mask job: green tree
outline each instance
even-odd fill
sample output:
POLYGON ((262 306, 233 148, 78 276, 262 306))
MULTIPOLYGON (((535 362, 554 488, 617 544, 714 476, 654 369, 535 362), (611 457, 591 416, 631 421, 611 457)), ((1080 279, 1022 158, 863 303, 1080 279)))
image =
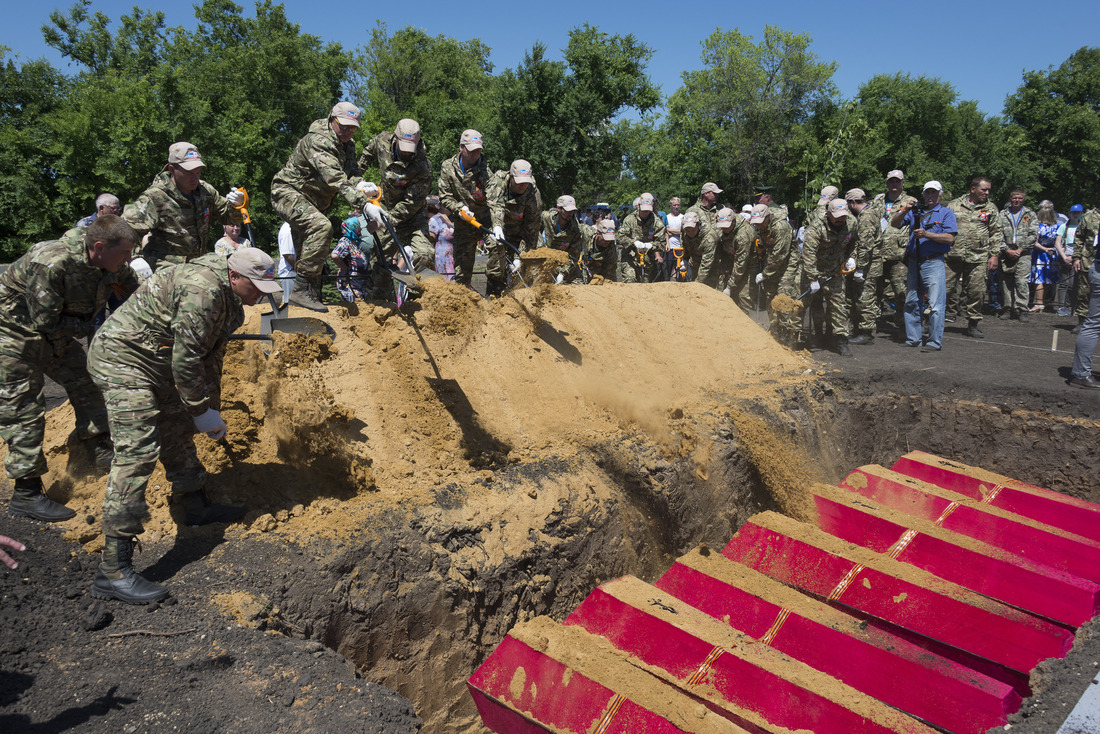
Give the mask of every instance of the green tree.
POLYGON ((1100 204, 1100 75, 1100 47, 1083 47, 1075 52, 1056 69, 1025 72, 1023 82, 1016 92, 1008 97, 1005 104, 1005 112, 1010 121, 1020 128, 1018 134, 1040 168, 1039 177, 1045 197, 1053 200, 1063 210, 1073 203, 1100 204))

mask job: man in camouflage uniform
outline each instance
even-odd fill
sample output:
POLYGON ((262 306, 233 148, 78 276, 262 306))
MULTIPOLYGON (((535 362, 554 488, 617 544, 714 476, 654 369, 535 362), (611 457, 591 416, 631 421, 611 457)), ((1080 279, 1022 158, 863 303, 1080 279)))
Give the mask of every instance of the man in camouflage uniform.
POLYGON ((91 595, 141 605, 167 596, 167 589, 144 579, 132 567, 133 540, 143 532, 146 487, 159 459, 172 486, 173 515, 180 524, 196 525, 237 520, 248 508, 211 504, 203 489, 206 472, 195 451, 194 434, 201 431, 218 441, 228 430, 219 413, 222 364, 229 335, 245 321, 242 304, 254 305, 263 294, 280 292, 271 257, 256 248, 241 248, 227 257, 213 253, 181 266, 156 272, 98 331, 89 351, 89 372, 103 393, 116 448, 103 505, 104 550, 91 595))
MULTIPOLYGON (((697 211, 689 211, 684 214, 681 224, 680 243, 687 261, 685 264, 692 280, 714 287, 717 280, 718 271, 715 266, 716 252, 719 236, 715 220, 710 227, 704 226, 697 211)), ((667 256, 675 257, 670 251, 667 256)))
POLYGON ((354 134, 359 128, 360 110, 350 102, 340 102, 333 107, 329 116, 312 122, 306 135, 300 139, 284 167, 272 178, 271 205, 280 218, 290 224, 296 242, 302 242, 295 266, 297 276, 290 302, 301 307, 320 312, 329 310, 321 302, 321 276, 333 241, 333 224, 326 215, 339 193, 354 210, 362 209, 370 197, 378 192, 376 186, 362 180, 355 158, 354 134))
POLYGON ((584 226, 584 237, 587 244, 585 256, 591 277, 600 276, 606 281, 618 281, 618 247, 616 243, 616 229, 614 220, 609 217, 597 222, 595 226, 584 226))
POLYGON ((989 198, 991 183, 987 178, 978 176, 971 181, 970 193, 948 203, 947 207, 955 212, 958 230, 951 249, 946 258, 947 296, 947 316, 958 312, 959 303, 956 282, 961 279, 968 325, 967 334, 973 338, 985 338, 979 327, 987 282, 987 273, 999 268, 999 255, 1004 246, 998 211, 989 198))
MULTIPOLYGON (((425 202, 431 190, 432 170, 417 121, 405 118, 399 121, 394 131, 383 131, 368 142, 358 160, 358 168, 363 171, 373 166, 380 171, 381 203, 400 242, 414 253, 412 267, 416 270, 435 269, 435 251, 428 232, 428 219, 425 202)), ((373 265, 371 273, 376 292, 392 293, 392 283, 387 271, 377 260, 373 265)), ((392 261, 400 256, 387 228, 383 227, 377 231, 385 253, 392 261)))
POLYGON ((855 188, 848 191, 845 196, 849 209, 857 218, 857 234, 854 254, 855 268, 852 278, 855 307, 852 319, 857 333, 849 340, 849 344, 864 345, 873 342, 875 326, 879 311, 876 294, 876 286, 882 274, 882 233, 881 222, 867 200, 863 189, 855 188))
POLYGON ((744 229, 744 246, 739 248, 739 252, 746 252, 745 258, 738 257, 735 267, 735 282, 742 284, 735 295, 739 307, 747 313, 758 303, 765 307, 773 330, 780 325, 780 317, 771 307, 772 299, 778 294, 781 281, 788 268, 794 232, 784 218, 776 216, 772 209, 764 205, 755 205, 751 211, 747 226, 739 216, 737 225, 744 229))
POLYGON ((110 464, 112 451, 103 397, 88 375, 85 353, 77 341, 94 333, 94 317, 104 306, 110 293, 124 298, 138 288, 137 278, 127 264, 138 237, 131 227, 114 214, 102 214, 87 227, 70 230, 59 240, 38 243, 0 275, 0 437, 8 444, 4 470, 16 485, 9 508, 11 514, 51 522, 69 519, 76 513, 44 496, 41 477, 48 469, 42 449, 45 427, 44 377, 49 377, 63 386, 75 411, 76 435, 86 442, 98 467, 105 470, 110 464))
POLYGON ((904 306, 907 295, 908 269, 903 259, 908 245, 910 232, 907 226, 900 229, 892 226, 891 219, 894 211, 919 201, 904 191, 904 172, 898 168, 888 173, 886 179, 887 192, 876 196, 869 206, 870 211, 863 215, 879 220, 882 237, 880 257, 868 264, 863 273, 868 282, 864 290, 870 289, 874 294, 876 312, 880 302, 884 300, 893 302, 895 323, 900 335, 904 338, 904 306))
POLYGON ((702 186, 700 195, 695 203, 686 212, 696 212, 699 216, 704 230, 711 228, 716 223, 718 207, 718 195, 723 192, 714 182, 707 182, 702 186))
MULTIPOLYGON (((537 249, 542 225, 542 205, 541 196, 535 183, 530 162, 520 159, 513 162, 507 172, 497 171, 490 180, 488 198, 496 244, 490 251, 486 265, 487 295, 499 295, 506 288, 509 263, 516 254, 501 241, 505 240, 524 252, 537 249)), ((519 264, 513 262, 512 268, 517 269, 519 264)))
POLYGON ((993 279, 999 277, 1002 285, 1003 309, 999 318, 1006 319, 1013 318, 1023 322, 1029 321, 1028 309, 1029 295, 1029 280, 1032 249, 1038 237, 1037 215, 1032 209, 1024 205, 1026 194, 1022 189, 1015 189, 1010 194, 1010 201, 999 214, 999 224, 1002 234, 1002 248, 999 254, 1000 270, 992 274, 993 279))
POLYGON ((803 278, 807 281, 812 299, 820 290, 825 303, 825 317, 831 327, 834 349, 841 356, 852 356, 848 343, 849 326, 848 321, 849 306, 845 290, 845 280, 839 273, 854 270, 855 262, 851 255, 855 242, 857 221, 849 214, 846 202, 840 199, 834 199, 828 203, 825 220, 813 222, 807 227, 802 255, 803 278))
POLYGON ((165 266, 186 262, 210 251, 213 241, 210 234, 212 220, 223 224, 243 222, 243 214, 239 208, 243 203, 243 194, 234 188, 223 199, 210 184, 200 179, 204 164, 197 148, 186 142, 178 142, 169 147, 168 163, 142 195, 124 209, 123 217, 138 234, 139 240, 148 233, 149 239, 142 252, 142 257, 153 271, 165 266))
POLYGON ((1088 274, 1094 263, 1098 233, 1100 235, 1100 209, 1093 208, 1084 213, 1079 222, 1077 233, 1075 238, 1077 243, 1072 257, 1074 270, 1079 274, 1077 280, 1077 296, 1074 312, 1078 319, 1078 323, 1071 332, 1075 334, 1080 333, 1088 313, 1091 291, 1088 274))
POLYGON ((736 258, 749 243, 752 229, 744 218, 730 208, 722 208, 717 213, 715 247, 715 261, 708 284, 718 290, 729 293, 736 300, 736 295, 733 291, 733 278, 736 258))
POLYGON ((481 238, 481 232, 465 219, 470 216, 484 226, 491 226, 492 222, 487 199, 487 191, 491 174, 483 154, 483 138, 477 130, 467 129, 460 135, 460 152, 443 163, 438 181, 438 190, 442 206, 452 213, 454 226, 453 245, 455 273, 453 281, 470 287, 477 245, 481 238))
POLYGON ((577 210, 575 199, 566 193, 557 198, 556 208, 542 212, 542 231, 547 247, 566 252, 569 258, 569 263, 558 270, 558 282, 572 282, 580 273, 579 264, 582 260, 585 248, 584 243, 585 237, 580 224, 575 214, 577 210))
POLYGON ((660 251, 666 241, 664 225, 654 212, 654 196, 648 192, 641 195, 638 209, 629 213, 617 229, 616 240, 620 249, 619 280, 625 283, 648 283, 658 280, 663 257, 660 251))

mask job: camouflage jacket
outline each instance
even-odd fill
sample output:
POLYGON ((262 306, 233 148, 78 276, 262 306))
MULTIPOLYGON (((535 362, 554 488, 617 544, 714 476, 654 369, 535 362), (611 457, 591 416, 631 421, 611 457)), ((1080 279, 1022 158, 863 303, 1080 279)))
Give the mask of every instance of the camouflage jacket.
POLYGON ((1037 215, 1031 208, 1024 206, 1017 217, 1013 217, 1007 206, 999 212, 999 225, 1001 229, 1003 244, 999 254, 1009 249, 1022 249, 1021 257, 1031 251, 1037 239, 1038 233, 1038 226, 1037 215))
POLYGON ((299 140, 287 163, 272 179, 272 188, 283 187, 292 189, 300 193, 321 212, 327 211, 331 206, 337 194, 342 195, 349 205, 359 210, 366 202, 365 196, 354 187, 361 181, 361 173, 355 162, 355 149, 354 140, 341 144, 327 119, 314 120, 305 136, 299 140))
POLYGON ((1097 236, 1100 232, 1100 209, 1094 208, 1086 212, 1080 220, 1076 237, 1077 245, 1074 250, 1073 260, 1081 260, 1083 270, 1090 268, 1094 263, 1097 236))
POLYGON ((856 244, 853 256, 857 264, 857 269, 866 270, 874 260, 882 260, 883 234, 881 224, 881 220, 868 204, 857 216, 857 231, 856 244))
POLYGON ((684 211, 684 213, 694 211, 699 215, 701 224, 704 230, 708 230, 715 227, 717 222, 717 214, 720 208, 717 203, 709 207, 704 204, 700 197, 691 207, 684 211))
POLYGON ((126 207, 122 216, 141 237, 149 232, 150 238, 145 250, 151 258, 159 259, 169 258, 174 262, 183 262, 207 253, 216 239, 210 236, 212 220, 222 223, 240 223, 244 221, 241 210, 234 208, 208 183, 201 181, 195 191, 189 196, 182 193, 171 179, 171 174, 166 170, 158 174, 144 193, 126 207))
POLYGON ((984 263, 991 257, 999 255, 1004 248, 1004 242, 1001 228, 999 224, 999 212, 990 200, 979 206, 969 203, 967 194, 950 202, 945 205, 956 213, 958 232, 947 258, 957 259, 967 263, 984 263))
POLYGON ((542 230, 546 246, 555 249, 567 251, 575 261, 583 249, 585 237, 575 213, 564 229, 560 229, 558 223, 558 213, 556 208, 542 212, 542 230))
POLYGON ((762 257, 764 277, 770 288, 781 279, 789 264, 793 239, 793 230, 783 217, 777 218, 773 212, 767 232, 758 233, 753 226, 738 216, 738 227, 745 226, 745 245, 758 247, 762 257))
POLYGON ((425 199, 431 193, 432 175, 431 164, 426 155, 426 149, 422 141, 418 145, 414 156, 407 162, 395 152, 396 136, 392 130, 380 133, 367 143, 358 161, 358 167, 363 170, 376 165, 380 172, 380 185, 382 202, 395 226, 414 221, 425 214, 425 199))
POLYGON ((524 251, 536 249, 539 245, 538 239, 542 226, 542 206, 541 195, 534 183, 529 184, 524 194, 518 195, 512 192, 508 184, 509 172, 505 170, 496 172, 490 179, 487 196, 493 224, 503 228, 506 239, 524 251))
POLYGON ((221 372, 228 336, 244 323, 243 304, 230 288, 227 258, 216 254, 209 254, 189 263, 159 270, 138 289, 106 322, 96 334, 89 355, 89 370, 94 377, 109 384, 174 384, 184 405, 192 415, 199 415, 209 408, 219 409, 221 372))
POLYGON ((490 216, 487 193, 491 174, 484 155, 480 156, 477 162, 468 171, 464 167, 458 154, 443 163, 438 181, 438 191, 442 205, 451 212, 452 219, 457 224, 462 221, 458 214, 459 210, 464 206, 470 209, 482 225, 491 227, 493 222, 490 216))
POLYGON ((857 221, 849 213, 839 227, 826 221, 816 221, 807 225, 802 253, 802 267, 805 278, 810 281, 826 279, 839 273, 846 260, 850 255, 855 244, 857 221))
POLYGON ((39 242, 0 275, 0 326, 5 338, 26 339, 43 338, 50 342, 88 336, 94 332, 94 317, 105 305, 110 294, 116 290, 119 296, 128 296, 138 288, 138 278, 128 265, 124 265, 114 274, 90 264, 85 244, 84 227, 67 231, 59 240, 39 242))
POLYGON ((651 213, 649 218, 645 223, 641 219, 639 211, 631 211, 621 222, 616 233, 616 244, 623 250, 632 249, 635 241, 651 243, 655 246, 650 253, 663 249, 662 244, 666 241, 664 224, 655 213, 651 213))
POLYGON ((895 228, 889 224, 891 214, 912 201, 916 201, 915 197, 903 192, 894 203, 888 206, 884 194, 879 194, 869 205, 870 212, 865 210, 864 215, 880 220, 880 230, 882 235, 881 250, 883 261, 899 261, 903 259, 909 240, 909 227, 895 228))
POLYGON ((602 239, 594 226, 581 225, 583 239, 586 244, 585 256, 591 276, 599 275, 608 281, 616 281, 619 261, 618 248, 617 242, 608 242, 602 239))

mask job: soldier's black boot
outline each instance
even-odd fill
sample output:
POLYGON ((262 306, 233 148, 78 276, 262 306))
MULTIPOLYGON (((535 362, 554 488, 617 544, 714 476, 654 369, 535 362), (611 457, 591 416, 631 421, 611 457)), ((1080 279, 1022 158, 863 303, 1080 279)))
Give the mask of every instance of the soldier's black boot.
POLYGON ((848 345, 848 336, 836 336, 834 339, 834 345, 836 353, 840 356, 845 357, 851 357, 852 353, 848 345))
POLYGON ((320 278, 308 279, 298 274, 295 280, 294 288, 290 296, 290 303, 297 306, 318 312, 324 313, 329 310, 320 300, 321 295, 319 285, 320 278))
POLYGON ((21 517, 29 517, 46 522, 60 522, 74 517, 76 513, 63 505, 52 500, 44 494, 42 481, 40 477, 16 479, 13 495, 9 505, 9 512, 12 516, 21 517))
POLYGON ((486 296, 489 297, 502 295, 507 287, 507 283, 505 280, 496 278, 488 278, 486 282, 486 296))
POLYGON ((183 513, 182 524, 189 526, 200 526, 215 523, 231 523, 237 521, 249 511, 247 506, 237 506, 215 503, 210 500, 203 489, 198 491, 186 494, 179 500, 183 513))
POLYGON ((972 338, 984 338, 984 332, 981 331, 978 325, 978 320, 970 320, 968 323, 968 327, 966 334, 972 338))
POLYGON ((867 331, 858 331, 856 336, 848 340, 848 343, 854 345, 867 345, 872 343, 874 339, 873 334, 867 331))
POLYGON ((129 604, 142 605, 151 603, 167 597, 169 593, 167 588, 149 581, 136 572, 133 568, 132 563, 135 540, 131 538, 106 536, 101 562, 91 592, 93 597, 101 599, 115 599, 129 604))

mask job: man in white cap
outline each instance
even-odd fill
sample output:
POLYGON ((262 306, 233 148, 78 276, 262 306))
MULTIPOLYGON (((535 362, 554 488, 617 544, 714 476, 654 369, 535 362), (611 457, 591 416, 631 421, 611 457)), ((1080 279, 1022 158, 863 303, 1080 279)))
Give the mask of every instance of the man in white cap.
POLYGON ((576 216, 577 207, 574 197, 568 194, 564 194, 558 197, 555 208, 542 212, 542 231, 547 247, 564 251, 569 255, 569 263, 558 271, 556 275, 559 282, 572 282, 580 273, 580 264, 584 249, 584 233, 576 216))
POLYGON ((649 193, 642 193, 637 211, 630 211, 616 231, 616 240, 620 250, 619 281, 629 283, 647 283, 656 281, 659 276, 659 266, 663 261, 661 250, 667 242, 664 225, 654 211, 655 197, 649 193))
POLYGON ((616 244, 616 224, 609 216, 597 222, 595 226, 585 228, 585 239, 587 243, 586 257, 591 277, 600 276, 606 281, 617 281, 619 261, 618 248, 616 244))
POLYGON ((909 240, 909 228, 897 228, 891 225, 892 214, 901 207, 918 203, 917 199, 904 192, 904 172, 898 168, 886 173, 886 192, 876 196, 869 206, 870 210, 865 216, 879 220, 882 234, 881 257, 881 276, 871 285, 877 274, 873 262, 863 272, 868 281, 868 288, 873 288, 877 303, 886 302, 893 305, 895 324, 900 335, 904 337, 904 305, 907 293, 908 270, 903 259, 909 240))
POLYGON ((843 273, 854 271, 855 262, 851 255, 855 244, 856 220, 851 216, 845 201, 841 199, 834 199, 826 205, 825 219, 812 221, 807 227, 802 255, 802 264, 804 279, 808 284, 811 299, 824 301, 824 317, 820 323, 827 321, 832 333, 832 347, 841 356, 852 356, 848 344, 849 326, 848 319, 849 307, 843 273))
POLYGON ((467 129, 460 136, 458 153, 443 163, 438 181, 438 191, 441 205, 452 213, 454 225, 453 246, 455 274, 453 281, 470 287, 477 245, 482 235, 478 229, 464 219, 464 215, 472 217, 485 226, 491 225, 487 194, 491 174, 483 152, 484 141, 481 133, 473 129, 467 129))
POLYGON ((148 233, 149 238, 141 255, 153 271, 165 266, 186 262, 209 251, 215 238, 211 238, 210 229, 213 222, 225 223, 243 223, 243 214, 239 208, 244 202, 243 194, 234 187, 224 198, 211 186, 200 178, 205 165, 197 148, 188 142, 178 142, 170 145, 167 163, 143 194, 125 208, 123 218, 136 232, 140 241, 148 233))
POLYGON ((99 329, 88 352, 89 372, 104 396, 115 449, 103 507, 104 551, 91 595, 141 605, 163 598, 169 591, 137 574, 132 565, 135 538, 143 532, 146 487, 159 459, 171 484, 172 513, 179 524, 194 525, 236 521, 248 508, 211 503, 205 492, 206 472, 195 449, 194 434, 200 431, 219 441, 229 430, 220 415, 222 366, 229 335, 244 323, 243 305, 254 305, 263 294, 280 292, 272 258, 257 248, 241 248, 227 257, 212 253, 176 267, 157 270, 99 329))
MULTIPOLYGON (((425 200, 431 192, 432 170, 421 135, 420 126, 414 119, 400 119, 393 131, 383 131, 367 143, 358 160, 358 167, 365 172, 373 166, 379 170, 380 200, 401 243, 413 251, 415 270, 435 268, 435 251, 429 235, 425 200)), ((386 269, 379 262, 373 262, 372 274, 376 293, 392 294, 392 285, 386 269)), ((383 227, 378 230, 378 235, 387 256, 393 260, 400 256, 387 228, 383 227)))
POLYGON ((724 191, 712 182, 707 182, 701 188, 700 195, 695 204, 686 211, 696 211, 699 215, 704 229, 710 229, 716 222, 717 212, 719 208, 718 203, 718 195, 724 191))
POLYGON ((490 251, 486 264, 487 290, 486 295, 499 295, 506 287, 510 260, 514 269, 518 269, 515 253, 500 241, 505 240, 516 247, 522 252, 537 249, 539 235, 542 228, 542 203, 540 193, 536 185, 531 164, 524 159, 516 159, 507 170, 496 172, 490 180, 488 196, 494 235, 498 242, 490 251))
MULTIPOLYGON (((326 215, 338 194, 354 209, 361 210, 377 192, 377 186, 363 180, 355 158, 354 135, 360 124, 360 110, 349 101, 335 104, 328 116, 312 122, 306 135, 300 139, 284 167, 272 179, 271 204, 276 213, 292 227, 295 242, 302 242, 296 264, 297 280, 289 302, 301 307, 320 312, 329 310, 321 302, 321 277, 333 237, 333 224, 326 215)), ((369 205, 369 216, 377 222, 379 213, 369 205)))
POLYGON ((940 203, 943 189, 939 181, 931 180, 924 185, 923 193, 924 205, 919 207, 914 200, 896 209, 891 217, 890 225, 898 229, 909 227, 910 236, 905 255, 905 261, 908 268, 907 293, 904 316, 905 322, 906 346, 921 347, 922 331, 921 293, 927 295, 931 311, 929 318, 929 333, 921 351, 931 353, 939 352, 942 348, 947 282, 945 256, 951 249, 958 231, 955 212, 940 203))

